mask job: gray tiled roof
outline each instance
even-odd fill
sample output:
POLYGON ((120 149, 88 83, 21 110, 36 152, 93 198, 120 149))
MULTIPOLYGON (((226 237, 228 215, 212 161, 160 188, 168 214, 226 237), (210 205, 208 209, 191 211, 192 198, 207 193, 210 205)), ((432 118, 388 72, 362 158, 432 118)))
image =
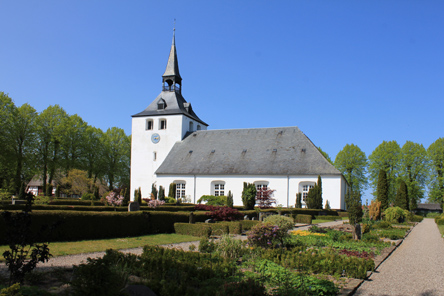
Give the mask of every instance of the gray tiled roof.
POLYGON ((296 127, 284 127, 282 128, 269 128, 247 129, 221 130, 195 131, 181 142, 177 142, 155 174, 182 175, 293 175, 338 175, 342 174, 332 165, 328 162, 308 137, 296 127))
POLYGON ((209 125, 204 122, 196 115, 192 109, 191 104, 186 102, 182 95, 177 91, 162 91, 150 105, 143 111, 132 116, 132 117, 151 116, 160 116, 167 115, 182 114, 187 116, 207 126, 209 125), (158 110, 158 102, 162 99, 165 101, 166 105, 165 109, 158 110))
POLYGON ((436 203, 429 203, 431 204, 423 203, 419 203, 417 206, 416 210, 442 210, 440 204, 436 203))

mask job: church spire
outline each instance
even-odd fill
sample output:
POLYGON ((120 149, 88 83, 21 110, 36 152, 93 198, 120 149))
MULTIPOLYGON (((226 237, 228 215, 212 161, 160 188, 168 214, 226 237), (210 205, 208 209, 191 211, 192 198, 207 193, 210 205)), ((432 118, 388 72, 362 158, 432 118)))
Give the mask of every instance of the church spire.
POLYGON ((179 69, 177 56, 175 42, 175 27, 173 33, 173 38, 167 65, 164 74, 162 75, 163 81, 163 91, 175 91, 175 90, 180 92, 182 79, 179 73, 179 69))

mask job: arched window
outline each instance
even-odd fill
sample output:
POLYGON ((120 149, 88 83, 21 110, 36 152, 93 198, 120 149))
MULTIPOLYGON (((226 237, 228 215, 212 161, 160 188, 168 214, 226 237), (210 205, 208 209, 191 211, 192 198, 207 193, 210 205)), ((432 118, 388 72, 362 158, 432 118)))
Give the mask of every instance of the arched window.
POLYGON ((153 120, 151 119, 147 119, 146 122, 146 130, 152 130, 153 128, 153 120))
POLYGON ((189 131, 192 132, 193 130, 193 123, 191 120, 189 123, 189 131))
POLYGON ((302 201, 305 205, 309 190, 314 187, 315 183, 316 182, 301 182, 299 185, 299 192, 302 193, 302 201))
POLYGON ((201 125, 197 125, 197 130, 201 130, 201 125))
POLYGON ((269 182, 265 181, 255 181, 254 183, 256 187, 257 193, 257 197, 261 196, 263 193, 265 191, 269 189, 268 186, 269 182))

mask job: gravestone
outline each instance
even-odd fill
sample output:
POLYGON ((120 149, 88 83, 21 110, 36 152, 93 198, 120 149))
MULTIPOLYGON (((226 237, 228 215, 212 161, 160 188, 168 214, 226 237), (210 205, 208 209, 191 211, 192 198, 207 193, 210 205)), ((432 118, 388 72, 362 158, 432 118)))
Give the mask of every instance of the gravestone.
POLYGON ((244 218, 244 220, 249 220, 248 215, 245 215, 244 218))
POLYGON ((128 206, 128 210, 129 212, 140 211, 140 207, 139 203, 135 201, 136 202, 131 202, 128 206))
POLYGON ((216 222, 212 219, 209 219, 205 220, 205 223, 214 223, 216 222))

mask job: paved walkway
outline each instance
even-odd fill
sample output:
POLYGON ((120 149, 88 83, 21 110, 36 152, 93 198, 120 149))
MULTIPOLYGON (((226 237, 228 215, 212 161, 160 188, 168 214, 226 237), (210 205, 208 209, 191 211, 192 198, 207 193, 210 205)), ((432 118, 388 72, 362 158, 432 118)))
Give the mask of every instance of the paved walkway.
POLYGON ((364 282, 354 295, 357 296, 368 296, 372 295, 377 296, 407 296, 437 296, 444 295, 444 242, 433 219, 424 219, 421 223, 416 226, 400 246, 371 276, 368 280, 364 282))

